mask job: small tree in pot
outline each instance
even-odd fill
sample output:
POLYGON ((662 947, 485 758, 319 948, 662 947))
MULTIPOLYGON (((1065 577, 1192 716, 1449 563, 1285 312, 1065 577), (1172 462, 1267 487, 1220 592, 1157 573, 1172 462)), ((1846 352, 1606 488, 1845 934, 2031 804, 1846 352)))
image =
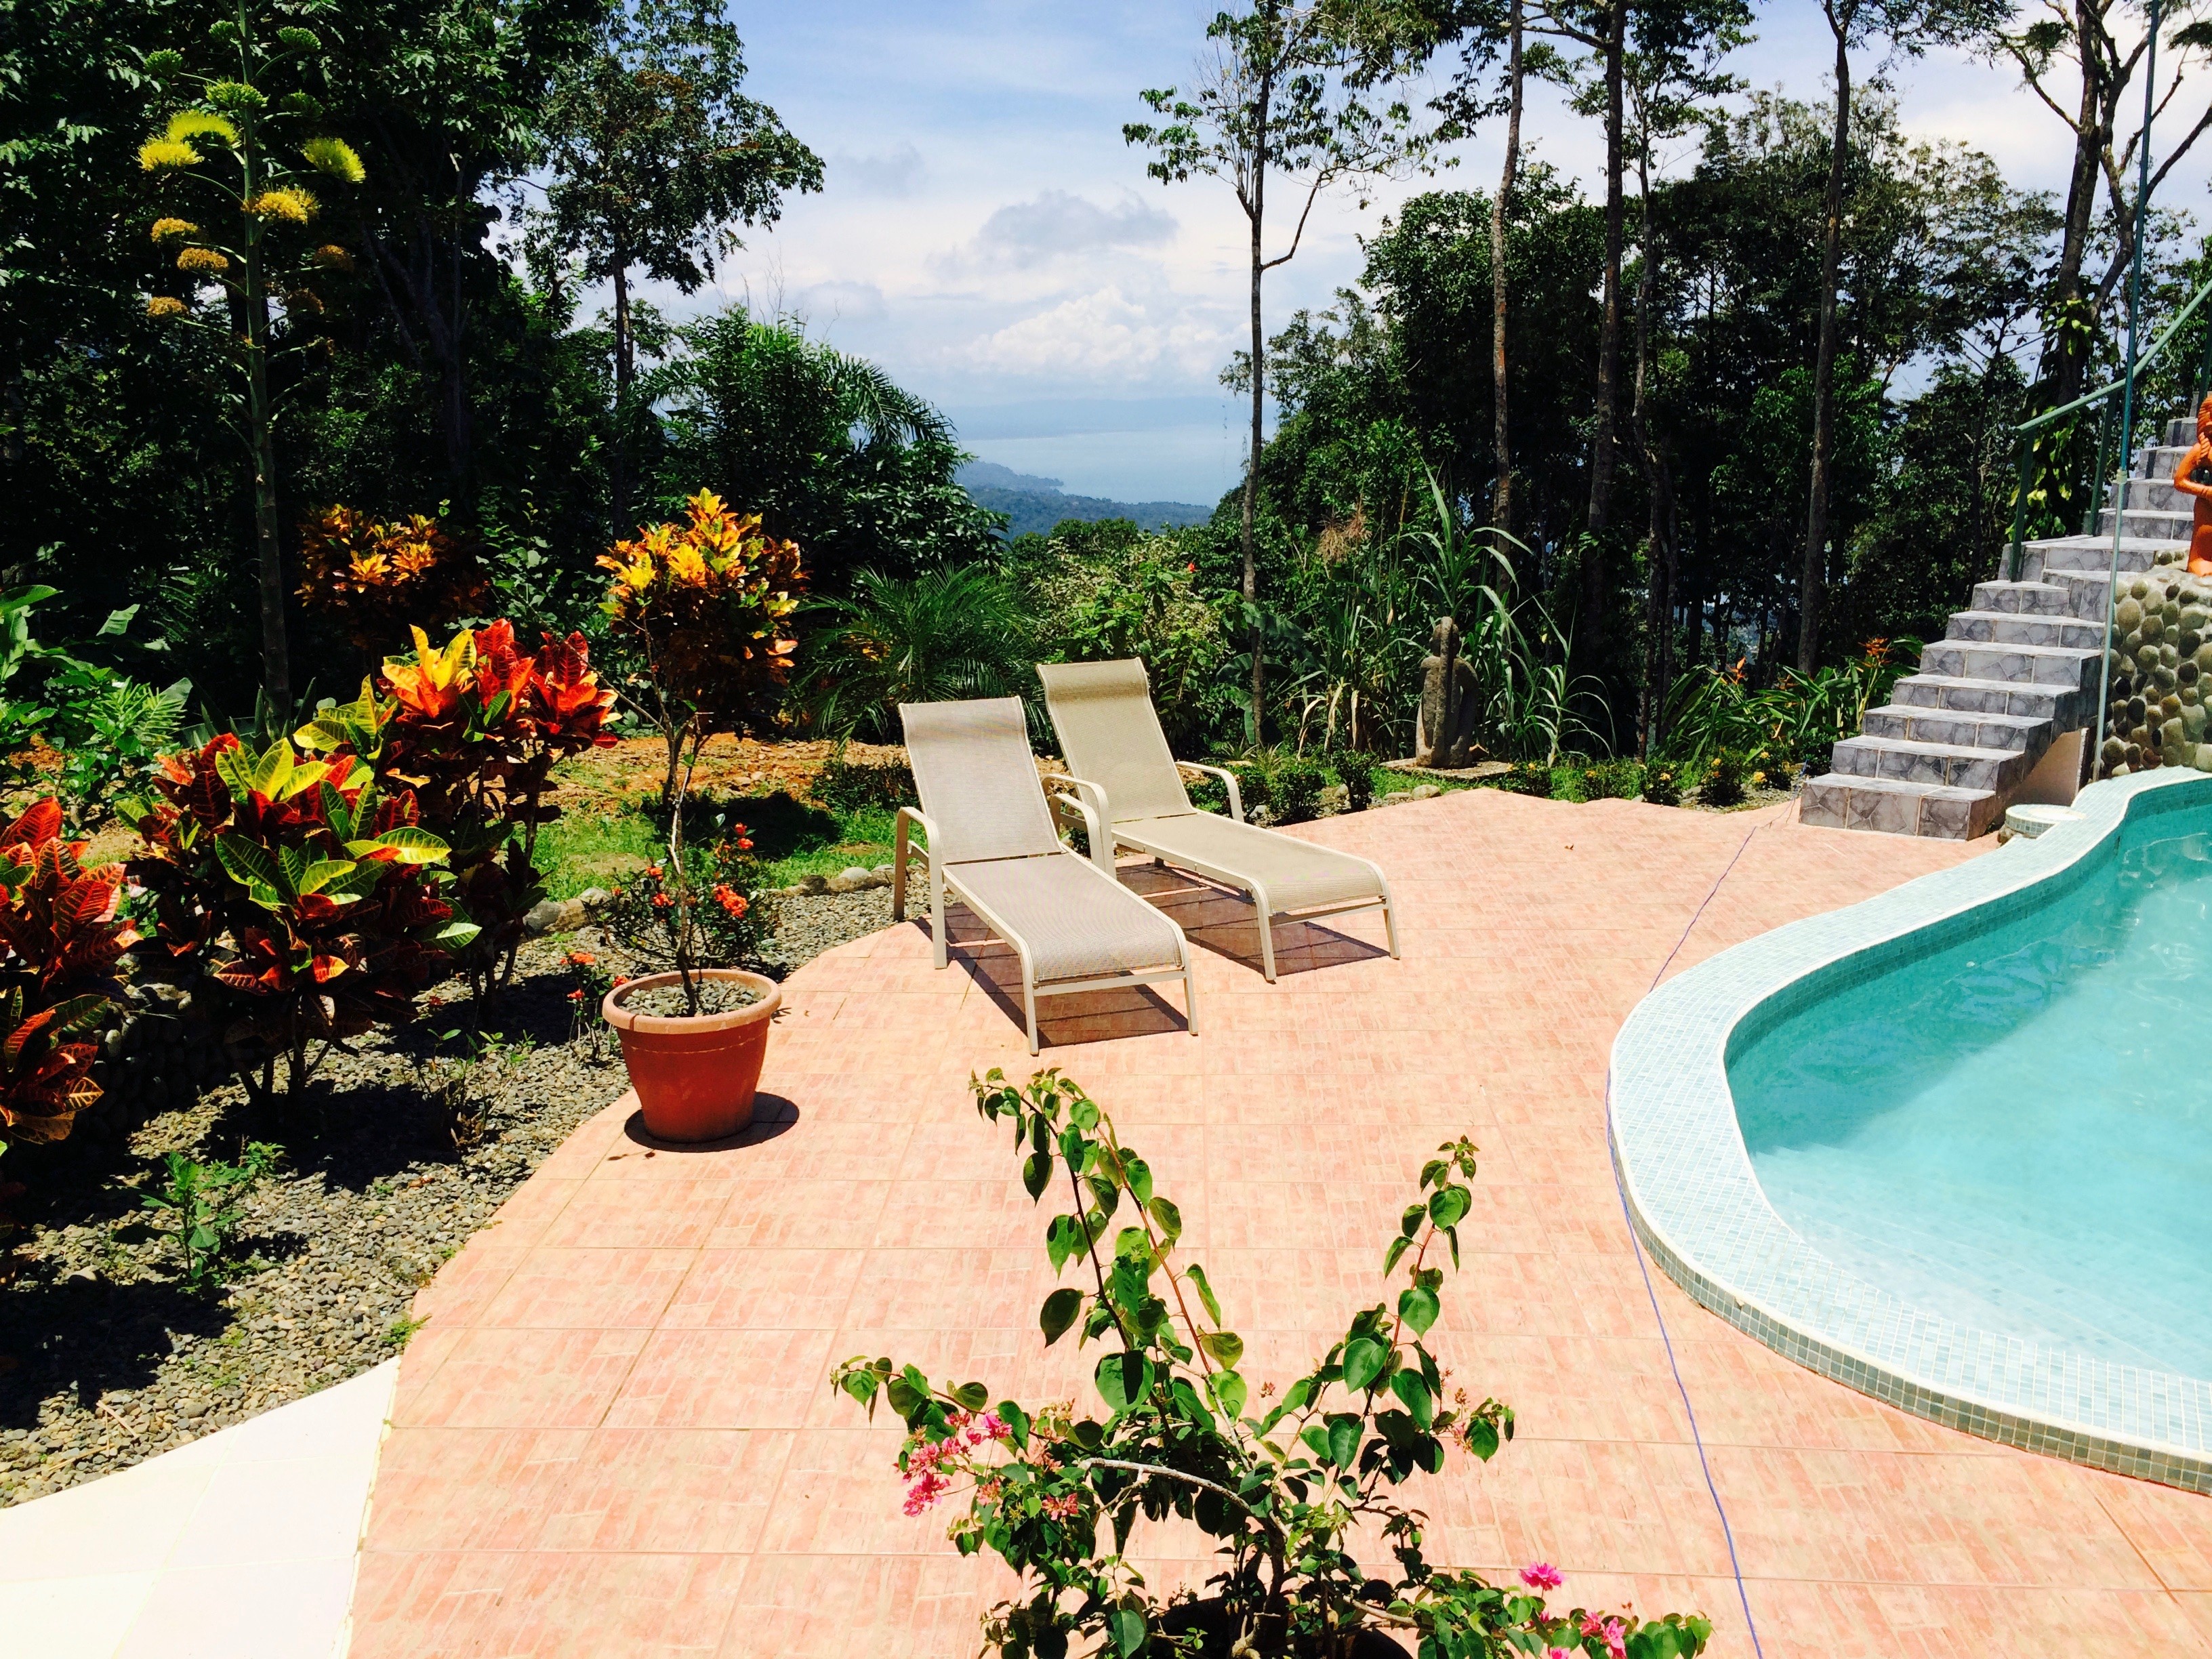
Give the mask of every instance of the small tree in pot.
POLYGON ((603 1011, 618 1033, 649 1130, 669 1139, 719 1139, 748 1122, 777 996, 773 981, 738 968, 707 966, 707 953, 748 954, 758 924, 749 888, 750 847, 742 825, 729 826, 705 854, 687 845, 685 819, 691 776, 706 738, 760 718, 787 680, 794 641, 787 629, 802 580, 798 548, 763 533, 757 515, 735 516, 708 491, 689 500, 685 522, 663 524, 614 547, 599 562, 614 575, 605 609, 630 660, 623 698, 664 737, 669 756, 662 799, 670 817, 666 857, 627 892, 610 923, 635 948, 650 940, 662 947, 674 970, 619 986, 607 994, 603 1011), (650 1012, 650 998, 679 989, 681 1007, 650 1012), (710 985, 720 1006, 707 1006, 710 985))

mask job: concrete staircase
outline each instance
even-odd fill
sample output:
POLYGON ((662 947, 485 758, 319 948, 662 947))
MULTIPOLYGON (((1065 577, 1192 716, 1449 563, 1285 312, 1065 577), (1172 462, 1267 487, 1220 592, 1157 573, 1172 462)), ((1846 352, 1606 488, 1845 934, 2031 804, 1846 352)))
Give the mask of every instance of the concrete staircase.
POLYGON ((1888 705, 1866 712, 1861 734, 1835 744, 1828 773, 1805 782, 1801 821, 1827 827, 1957 839, 1973 838, 1997 829, 2010 800, 2061 733, 2094 726, 2116 512, 2121 522, 2118 568, 2124 577, 2148 570, 2160 550, 2187 544, 2194 507, 2169 481, 2194 433, 2191 419, 2168 422, 2160 444, 2146 447, 2134 460, 2114 507, 2101 513, 2099 534, 2032 541, 2023 549, 2019 580, 1977 583, 1969 609, 1951 616, 1944 638, 1924 647, 1917 672, 1895 682, 1888 705))

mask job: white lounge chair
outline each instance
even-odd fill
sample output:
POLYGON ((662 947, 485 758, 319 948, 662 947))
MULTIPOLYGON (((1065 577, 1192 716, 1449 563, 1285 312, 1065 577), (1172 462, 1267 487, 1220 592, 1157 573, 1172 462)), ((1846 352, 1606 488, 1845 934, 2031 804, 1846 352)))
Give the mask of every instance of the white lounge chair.
POLYGON ((1237 779, 1225 769, 1175 761, 1152 702, 1145 665, 1138 659, 1100 663, 1039 665, 1048 709, 1072 776, 1066 779, 1092 817, 1110 827, 1109 838, 1090 830, 1093 854, 1109 869, 1115 848, 1127 847, 1177 869, 1243 890, 1256 906, 1264 977, 1272 983, 1277 977, 1272 927, 1276 919, 1304 921, 1364 908, 1382 908, 1391 957, 1400 956, 1394 910, 1386 879, 1373 862, 1245 823, 1237 779), (1228 817, 1198 810, 1188 799, 1179 766, 1219 777, 1227 787, 1228 817))
POLYGON ((895 834, 893 916, 903 921, 912 825, 925 836, 935 967, 948 966, 945 898, 948 890, 1015 951, 1021 966, 1024 1019, 1030 1052, 1038 1053, 1037 998, 1180 978, 1184 985, 1187 1030, 1198 1033, 1190 949, 1181 928, 1111 876, 1061 844, 1031 755, 1021 703, 1010 698, 899 706, 921 808, 901 808, 895 834))

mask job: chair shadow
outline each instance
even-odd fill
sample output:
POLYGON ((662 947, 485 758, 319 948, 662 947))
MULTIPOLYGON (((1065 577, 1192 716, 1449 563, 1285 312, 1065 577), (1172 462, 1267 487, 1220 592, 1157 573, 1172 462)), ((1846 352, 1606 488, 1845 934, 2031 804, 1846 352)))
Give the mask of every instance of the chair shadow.
POLYGON ((801 1115, 796 1104, 785 1097, 763 1091, 756 1095, 754 1115, 750 1122, 732 1135, 706 1141, 672 1141, 652 1134, 646 1127, 641 1110, 634 1112, 623 1122, 623 1134, 629 1141, 650 1152, 684 1155, 719 1152, 740 1149, 776 1139, 797 1126, 801 1115))
MULTIPOLYGON (((1120 866, 1121 882, 1177 923, 1193 943, 1260 974, 1263 972, 1256 908, 1248 896, 1186 872, 1149 862, 1120 866)), ((1278 919, 1273 927, 1278 978, 1389 956, 1387 949, 1311 921, 1278 919)))
MULTIPOLYGON (((1121 1037, 1187 1032, 1185 1012, 1152 984, 1038 998, 1036 1006, 1040 1048, 1063 1047, 1121 1037)), ((1013 949, 991 933, 981 919, 948 896, 945 912, 950 958, 1007 1016, 1018 1033, 1024 1028, 1019 959, 1013 949)), ((927 914, 914 918, 915 926, 927 933, 927 914)))

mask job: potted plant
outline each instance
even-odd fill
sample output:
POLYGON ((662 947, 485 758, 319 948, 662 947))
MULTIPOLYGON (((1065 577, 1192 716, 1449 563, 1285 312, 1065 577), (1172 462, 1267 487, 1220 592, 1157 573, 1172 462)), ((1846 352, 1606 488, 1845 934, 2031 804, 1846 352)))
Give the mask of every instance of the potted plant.
POLYGON ((665 857, 626 888, 605 918, 607 931, 636 954, 668 963, 667 970, 617 981, 603 1000, 602 1014, 617 1033, 648 1132, 666 1140, 691 1141, 725 1138, 749 1122, 779 994, 772 980, 733 964, 755 954, 761 925, 744 826, 725 823, 706 847, 687 845, 685 822, 693 771, 706 738, 757 717, 787 680, 793 642, 784 633, 801 578, 796 547, 763 534, 757 517, 732 515, 710 492, 687 501, 687 521, 656 526, 600 559, 615 575, 605 609, 630 659, 624 699, 665 737, 671 757, 665 800, 670 820, 665 857))

